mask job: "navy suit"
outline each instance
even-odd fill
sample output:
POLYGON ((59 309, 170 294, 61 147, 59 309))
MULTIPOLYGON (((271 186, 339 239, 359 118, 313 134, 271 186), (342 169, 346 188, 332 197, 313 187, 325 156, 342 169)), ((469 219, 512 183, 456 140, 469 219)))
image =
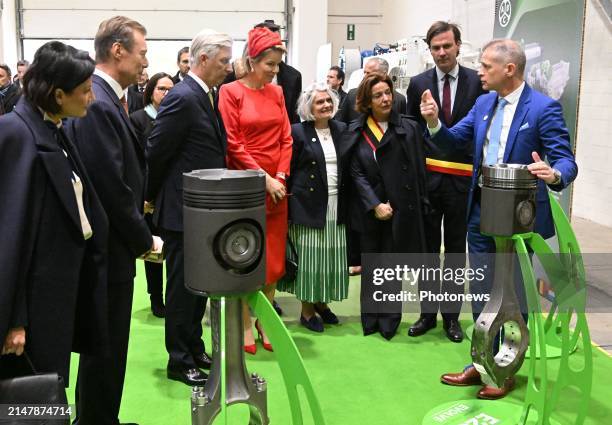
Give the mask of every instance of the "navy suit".
POLYGON ((96 99, 89 107, 85 117, 69 121, 67 131, 76 143, 85 166, 109 220, 108 254, 109 258, 108 281, 109 330, 111 338, 110 355, 82 355, 80 359, 77 395, 81 408, 77 413, 77 423, 82 425, 91 424, 117 424, 126 366, 133 291, 133 282, 136 272, 135 259, 150 250, 153 243, 152 236, 142 214, 144 199, 144 153, 128 116, 115 93, 107 82, 97 75, 93 75, 92 89, 96 99))
POLYGON ((289 119, 292 124, 301 122, 297 113, 297 104, 299 97, 302 92, 302 77, 300 72, 291 66, 283 62, 279 63, 279 71, 277 75, 277 82, 282 88, 285 101, 285 107, 286 107, 289 119))
POLYGON ((154 202, 155 208, 153 219, 155 224, 160 230, 165 241, 167 272, 165 337, 169 360, 168 367, 176 369, 188 369, 197 368, 193 357, 204 353, 201 321, 205 310, 206 298, 196 296, 188 292, 184 285, 183 226, 183 173, 198 169, 226 168, 225 158, 227 141, 225 130, 217 110, 211 105, 208 95, 194 79, 188 75, 163 98, 155 124, 147 145, 148 181, 146 199, 154 202))
MULTIPOLYGON (((542 159, 547 158, 551 166, 561 172, 560 184, 548 186, 553 190, 558 191, 568 186, 576 177, 578 170, 570 144, 569 134, 563 117, 561 105, 556 101, 532 89, 526 84, 519 99, 509 132, 503 156, 503 163, 529 164, 533 162, 532 152, 537 152, 542 159)), ((456 125, 448 130, 444 125, 432 139, 435 143, 450 149, 461 148, 472 142, 474 146, 474 155, 473 170, 468 199, 468 248, 472 259, 474 254, 495 253, 495 245, 493 239, 480 233, 480 190, 478 184, 481 164, 483 160, 483 148, 488 128, 498 102, 498 94, 490 93, 479 98, 467 116, 456 125)), ((554 235, 554 227, 546 184, 539 180, 536 198, 537 204, 536 210, 535 231, 547 239, 554 235)), ((473 305, 476 315, 484 305, 473 305)), ((483 292, 490 292, 486 285, 479 285, 483 292)))
MULTIPOLYGON (((428 252, 439 253, 442 240, 442 221, 444 224, 444 253, 465 253, 467 227, 466 218, 468 193, 470 184, 470 177, 434 171, 428 168, 428 195, 432 210, 425 218, 425 227, 428 252)), ((476 71, 460 66, 458 70, 456 92, 450 122, 445 122, 444 114, 440 114, 440 121, 449 128, 467 115, 479 96, 486 93, 483 89, 476 71)), ((442 109, 438 87, 438 75, 435 67, 410 79, 407 91, 407 113, 418 120, 425 131, 426 123, 420 113, 420 104, 422 93, 429 89, 440 110, 442 109)), ((469 144, 463 149, 441 151, 427 138, 426 143, 426 157, 437 160, 463 164, 473 164, 473 147, 469 144)), ((421 314, 435 320, 439 308, 445 321, 458 319, 461 302, 446 302, 439 307, 437 303, 423 301, 421 305, 421 314)), ((426 289, 420 282, 420 289, 436 293, 445 292, 449 294, 463 292, 463 286, 457 285, 454 281, 444 280, 440 282, 429 282, 426 289)), ((446 266, 464 267, 465 261, 459 263, 459 256, 446 256, 446 266)))
POLYGON ((140 92, 137 83, 128 87, 127 101, 128 103, 128 113, 131 114, 139 110, 143 109, 145 105, 144 106, 143 92, 140 92))

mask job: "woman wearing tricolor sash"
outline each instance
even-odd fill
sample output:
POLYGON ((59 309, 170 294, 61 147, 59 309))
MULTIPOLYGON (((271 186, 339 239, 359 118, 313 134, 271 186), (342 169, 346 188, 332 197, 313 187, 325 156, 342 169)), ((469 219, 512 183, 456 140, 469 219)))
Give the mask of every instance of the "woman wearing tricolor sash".
MULTIPOLYGON (((361 233, 362 254, 385 253, 425 253, 424 216, 427 204, 425 160, 423 149, 423 138, 417 123, 400 114, 392 109, 394 92, 392 81, 387 75, 371 74, 364 78, 357 91, 356 109, 363 114, 350 124, 343 145, 354 148, 351 163, 351 174, 354 188, 351 201, 351 220, 361 233)), ((361 317, 364 336, 378 331, 386 340, 394 337, 401 320, 401 302, 389 302, 388 297, 383 301, 380 292, 383 288, 373 282, 372 273, 362 274, 361 291, 361 317)))

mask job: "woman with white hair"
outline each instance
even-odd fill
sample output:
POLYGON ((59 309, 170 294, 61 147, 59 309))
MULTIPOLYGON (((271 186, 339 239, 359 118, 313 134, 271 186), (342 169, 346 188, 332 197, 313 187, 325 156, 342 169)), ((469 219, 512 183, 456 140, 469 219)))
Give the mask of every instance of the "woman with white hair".
POLYGON ((292 126, 293 149, 291 164, 291 173, 288 180, 289 200, 289 238, 294 245, 298 258, 297 276, 294 281, 281 280, 277 288, 295 294, 302 303, 300 323, 314 332, 324 332, 323 324, 338 324, 338 319, 328 306, 328 302, 344 300, 348 294, 348 274, 346 250, 346 237, 344 224, 346 200, 345 179, 349 178, 347 151, 339 143, 347 125, 332 119, 338 109, 338 95, 324 83, 314 83, 305 90, 298 101, 298 113, 304 121, 292 126))

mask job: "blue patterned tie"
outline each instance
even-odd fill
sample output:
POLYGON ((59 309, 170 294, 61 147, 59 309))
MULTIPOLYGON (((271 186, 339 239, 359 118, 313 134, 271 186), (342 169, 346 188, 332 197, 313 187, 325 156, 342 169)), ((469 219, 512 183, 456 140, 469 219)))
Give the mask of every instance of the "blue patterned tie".
POLYGON ((490 127, 490 137, 486 156, 485 165, 492 165, 498 163, 498 156, 500 140, 503 122, 504 106, 508 104, 508 101, 502 98, 499 98, 498 103, 494 117, 490 127))

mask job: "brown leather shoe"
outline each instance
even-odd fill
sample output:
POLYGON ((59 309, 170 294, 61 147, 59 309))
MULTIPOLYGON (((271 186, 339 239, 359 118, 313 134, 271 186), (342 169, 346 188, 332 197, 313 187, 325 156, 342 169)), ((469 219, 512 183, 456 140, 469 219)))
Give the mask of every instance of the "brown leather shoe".
POLYGON ((498 388, 485 385, 478 391, 477 396, 479 399, 494 400, 500 399, 504 397, 511 392, 515 385, 515 381, 513 377, 506 379, 503 388, 498 388))
POLYGON ((481 377, 478 371, 472 366, 468 366, 463 372, 459 373, 451 373, 442 375, 441 380, 442 383, 453 386, 463 386, 482 385, 481 377))

